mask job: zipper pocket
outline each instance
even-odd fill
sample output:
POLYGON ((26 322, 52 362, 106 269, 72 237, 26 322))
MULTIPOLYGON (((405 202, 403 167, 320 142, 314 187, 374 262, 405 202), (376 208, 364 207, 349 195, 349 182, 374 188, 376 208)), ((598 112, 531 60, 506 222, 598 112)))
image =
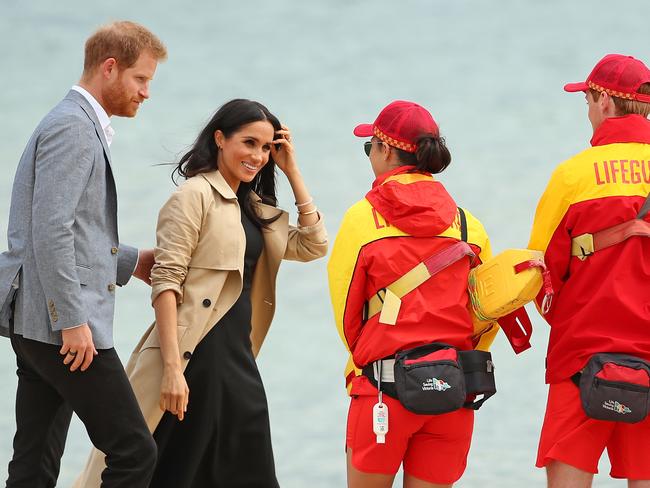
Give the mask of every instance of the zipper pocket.
MULTIPOLYGON (((453 366, 460 369, 458 362, 451 360, 436 360, 434 361, 415 362, 411 363, 405 361, 404 365, 404 369, 409 370, 421 367, 428 367, 434 365, 448 365, 453 366)), ((414 359, 409 361, 415 361, 414 359)))
POLYGON ((619 388, 625 390, 644 393, 648 393, 650 390, 650 388, 644 386, 623 382, 617 382, 605 380, 601 379, 597 377, 594 377, 594 382, 596 389, 600 386, 608 387, 612 387, 619 388))

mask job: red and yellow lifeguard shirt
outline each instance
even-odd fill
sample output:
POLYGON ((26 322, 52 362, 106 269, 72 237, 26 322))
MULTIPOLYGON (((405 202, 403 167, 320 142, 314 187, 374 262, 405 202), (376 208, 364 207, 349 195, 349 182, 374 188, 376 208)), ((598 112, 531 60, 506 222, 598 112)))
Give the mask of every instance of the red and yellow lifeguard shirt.
MULTIPOLYGON (((364 321, 363 312, 365 302, 380 289, 392 283, 422 261, 461 238, 459 213, 455 203, 441 184, 428 173, 413 173, 414 167, 406 166, 383 175, 375 181, 369 193, 346 212, 334 244, 328 267, 330 293, 338 332, 351 355, 346 371, 347 383, 360 374, 361 367, 371 362, 394 354, 398 351, 436 341, 448 343, 464 350, 472 349, 477 343, 469 308, 467 280, 471 262, 468 257, 456 262, 403 297, 396 325, 379 324, 379 314, 364 321)), ((489 241, 482 224, 466 210, 468 242, 479 259, 483 261, 491 257, 489 241)), ((488 347, 498 329, 496 325, 481 339, 481 347, 488 347)))
POLYGON ((583 368, 591 355, 601 352, 629 353, 650 360, 650 237, 633 237, 624 242, 597 252, 583 261, 571 255, 571 239, 584 233, 592 233, 635 218, 650 191, 650 121, 638 115, 607 118, 595 132, 591 142, 593 146, 558 166, 554 172, 537 208, 528 248, 543 251, 552 279, 555 292, 551 310, 545 316, 551 328, 547 357, 546 381, 551 384, 564 380, 583 368))

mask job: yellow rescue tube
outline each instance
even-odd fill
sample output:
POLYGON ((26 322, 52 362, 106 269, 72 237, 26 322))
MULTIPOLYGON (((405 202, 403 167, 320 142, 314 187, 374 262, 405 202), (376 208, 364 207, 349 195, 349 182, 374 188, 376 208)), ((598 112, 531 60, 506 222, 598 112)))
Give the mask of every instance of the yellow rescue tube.
POLYGON ((545 269, 542 252, 528 249, 509 249, 502 252, 488 261, 472 269, 469 276, 469 292, 475 315, 481 321, 492 321, 509 314, 531 301, 537 296, 543 284, 543 273, 545 269))

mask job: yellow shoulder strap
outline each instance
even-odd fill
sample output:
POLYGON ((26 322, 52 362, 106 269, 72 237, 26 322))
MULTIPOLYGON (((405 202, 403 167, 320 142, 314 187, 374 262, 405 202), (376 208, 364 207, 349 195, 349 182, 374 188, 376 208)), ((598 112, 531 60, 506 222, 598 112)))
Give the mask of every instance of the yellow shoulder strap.
POLYGON ((367 303, 366 320, 380 312, 379 322, 388 325, 395 325, 401 305, 401 298, 405 296, 430 278, 450 265, 466 256, 475 257, 474 253, 467 242, 460 241, 436 253, 414 267, 388 286, 377 291, 367 303))

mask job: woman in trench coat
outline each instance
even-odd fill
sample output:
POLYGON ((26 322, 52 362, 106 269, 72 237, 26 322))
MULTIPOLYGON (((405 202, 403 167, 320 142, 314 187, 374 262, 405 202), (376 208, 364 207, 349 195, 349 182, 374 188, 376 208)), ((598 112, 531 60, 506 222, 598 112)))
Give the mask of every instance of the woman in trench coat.
MULTIPOLYGON (((266 399, 255 361, 268 330, 275 310, 275 280, 281 260, 311 261, 327 254, 327 235, 323 222, 304 183, 295 159, 290 133, 262 104, 237 98, 221 107, 203 130, 191 150, 182 157, 176 171, 188 180, 180 185, 160 211, 157 228, 156 262, 151 274, 152 301, 157 317, 139 342, 125 368, 146 421, 158 445, 158 461, 150 488, 237 487, 277 487, 271 446, 266 399), (292 186, 298 213, 298 226, 288 225, 288 214, 276 207, 274 172, 277 164, 292 186)), ((99 487, 105 456, 93 449, 85 469, 74 488, 99 487)))

